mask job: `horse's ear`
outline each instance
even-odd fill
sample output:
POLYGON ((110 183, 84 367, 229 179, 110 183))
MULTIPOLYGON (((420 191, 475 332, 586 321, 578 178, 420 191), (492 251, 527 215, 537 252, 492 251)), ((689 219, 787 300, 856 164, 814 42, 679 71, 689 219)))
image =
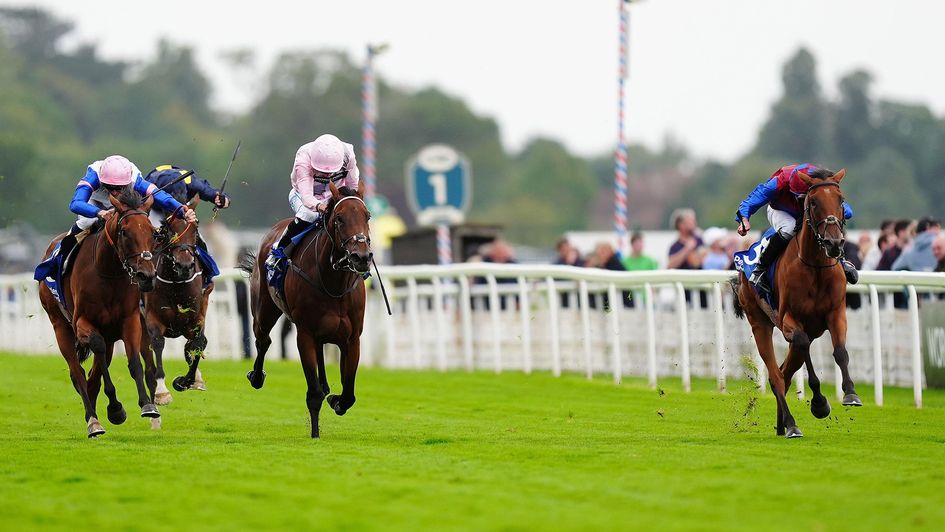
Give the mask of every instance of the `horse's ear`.
POLYGON ((829 179, 834 182, 838 184, 841 182, 845 175, 845 168, 838 171, 832 176, 829 179))
POLYGON ((148 196, 142 204, 140 209, 146 212, 150 211, 153 205, 154 200, 154 196, 152 195, 153 196, 148 196))
POLYGON ((127 209, 123 203, 117 199, 117 197, 109 193, 109 200, 111 204, 117 211, 121 212, 127 209))
POLYGON ((333 182, 329 181, 328 186, 329 186, 329 190, 332 194, 332 198, 336 201, 340 199, 341 195, 338 189, 333 182))
POLYGON ((804 183, 808 186, 811 186, 813 183, 813 179, 808 175, 802 171, 798 171, 797 174, 799 178, 804 183))
POLYGON ((194 210, 199 203, 201 201, 199 196, 194 196, 194 198, 190 200, 187 204, 188 207, 194 210))

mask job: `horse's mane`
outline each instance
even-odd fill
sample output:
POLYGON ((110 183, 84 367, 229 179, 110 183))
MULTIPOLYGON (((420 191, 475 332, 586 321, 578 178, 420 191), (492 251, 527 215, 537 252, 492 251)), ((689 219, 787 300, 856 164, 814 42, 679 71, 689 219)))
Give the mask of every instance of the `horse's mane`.
POLYGON ((128 185, 120 192, 116 199, 125 206, 132 209, 140 207, 143 204, 144 200, 143 196, 138 193, 133 187, 133 185, 128 185))
POLYGON ((811 172, 806 172, 809 177, 820 180, 824 180, 835 175, 835 172, 825 168, 817 167, 810 171, 811 172))

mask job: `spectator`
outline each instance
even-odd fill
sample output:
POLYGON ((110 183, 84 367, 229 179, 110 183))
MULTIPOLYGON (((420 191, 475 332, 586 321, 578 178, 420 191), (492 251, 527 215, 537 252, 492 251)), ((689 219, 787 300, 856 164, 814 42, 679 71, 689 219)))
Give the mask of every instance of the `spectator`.
MULTIPOLYGON (((490 243, 480 248, 483 263, 506 264, 514 264, 518 262, 514 259, 512 247, 501 238, 497 238, 490 243)), ((516 277, 498 277, 497 275, 496 280, 497 284, 514 284, 518 282, 516 277)), ((507 306, 507 295, 500 295, 500 310, 506 310, 507 306)), ((477 284, 487 284, 486 277, 478 277, 473 281, 477 284)), ((485 310, 489 310, 489 304, 488 297, 484 299, 485 310)), ((514 301, 518 302, 518 297, 513 295, 514 301)))
POLYGON ((585 261, 581 257, 579 251, 566 238, 562 238, 557 243, 556 248, 558 256, 554 264, 559 265, 566 265, 579 267, 584 266, 585 261))
POLYGON ((667 268, 672 269, 701 269, 704 250, 704 243, 697 233, 696 215, 694 210, 689 208, 682 208, 674 211, 671 217, 671 222, 678 233, 678 238, 670 247, 667 268))
POLYGON ((877 270, 881 259, 884 253, 895 245, 896 241, 896 235, 892 232, 880 235, 876 247, 870 250, 863 262, 863 270, 877 270))
POLYGON ((880 225, 880 235, 893 235, 895 231, 895 225, 896 221, 891 219, 884 219, 880 225))
POLYGON ((939 234, 932 243, 932 252, 937 261, 935 272, 945 272, 945 234, 939 234))
MULTIPOLYGON (((586 259, 586 266, 593 267, 615 271, 624 271, 626 270, 623 264, 611 243, 607 242, 600 242, 595 247, 595 251, 586 259)), ((633 306, 631 298, 630 292, 626 290, 622 292, 623 305, 628 308, 633 306)), ((608 295, 604 293, 603 297, 604 309, 610 309, 608 295)), ((590 304, 591 308, 596 308, 596 303, 595 298, 592 298, 590 304)))
MULTIPOLYGON (((860 256, 860 246, 852 241, 845 241, 843 249, 845 258, 851 263, 856 270, 862 270, 862 262, 860 256)), ((846 295, 846 307, 853 309, 859 309, 862 304, 862 299, 861 294, 848 291, 846 295)), ((868 237, 871 243, 871 238, 867 233, 863 233, 868 237)))
POLYGON ((643 254, 644 245, 643 234, 639 232, 635 232, 631 237, 631 251, 630 255, 622 261, 624 268, 628 271, 633 271, 656 270, 659 266, 657 261, 651 257, 647 256, 643 254))
POLYGON ((725 246, 729 232, 722 228, 716 227, 711 227, 704 232, 703 239, 708 248, 701 268, 708 270, 725 270, 729 268, 732 256, 727 254, 725 246))
POLYGON ((884 252, 878 264, 876 269, 886 271, 891 270, 893 264, 908 244, 910 240, 912 220, 903 219, 896 222, 894 226, 895 241, 892 246, 884 252))
POLYGON ((938 264, 932 250, 932 243, 941 232, 941 222, 931 217, 926 217, 919 220, 916 228, 917 234, 911 246, 902 252, 892 265, 892 270, 904 270, 924 272, 933 271, 938 264))

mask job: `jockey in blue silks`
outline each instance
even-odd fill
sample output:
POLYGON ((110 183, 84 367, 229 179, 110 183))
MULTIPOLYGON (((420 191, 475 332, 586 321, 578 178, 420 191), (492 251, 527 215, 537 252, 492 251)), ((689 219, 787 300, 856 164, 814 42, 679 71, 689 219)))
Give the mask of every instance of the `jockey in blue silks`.
MULTIPOLYGON (((196 196, 205 201, 212 202, 215 207, 223 209, 228 208, 230 204, 230 197, 213 186, 206 180, 193 174, 164 189, 176 200, 186 205, 196 196)), ((145 179, 159 187, 167 185, 188 171, 174 165, 162 165, 156 167, 148 173, 145 179)), ((197 231, 198 260, 202 262, 204 274, 204 285, 209 284, 213 276, 219 274, 219 270, 209 253, 206 243, 197 231)), ((160 229, 169 212, 156 205, 151 211, 150 218, 153 226, 160 229)))
MULTIPOLYGON (((768 180, 758 185, 740 204, 734 220, 739 224, 738 233, 743 236, 750 230, 749 218, 760 208, 767 205, 767 216, 770 224, 776 231, 769 240, 750 279, 751 283, 765 291, 770 291, 765 274, 775 260, 784 250, 795 233, 803 216, 804 199, 809 187, 797 174, 802 172, 816 179, 824 179, 833 176, 833 172, 807 163, 782 167, 773 173, 768 180)), ((858 275, 854 265, 844 258, 840 260, 848 281, 853 285, 858 281, 858 275)), ((844 219, 851 219, 854 214, 849 204, 843 202, 844 219)))
MULTIPOLYGON (((133 185, 135 191, 144 196, 159 188, 143 179, 137 167, 125 157, 118 155, 113 155, 103 160, 95 161, 88 166, 85 176, 79 180, 69 207, 72 212, 78 215, 77 221, 71 228, 49 260, 62 261, 77 244, 77 235, 97 226, 97 222, 103 219, 111 208, 109 196, 118 194, 129 185, 133 185)), ((193 222, 197 220, 196 213, 163 191, 154 192, 154 205, 193 222)), ((36 269, 38 276, 40 268, 36 269)))

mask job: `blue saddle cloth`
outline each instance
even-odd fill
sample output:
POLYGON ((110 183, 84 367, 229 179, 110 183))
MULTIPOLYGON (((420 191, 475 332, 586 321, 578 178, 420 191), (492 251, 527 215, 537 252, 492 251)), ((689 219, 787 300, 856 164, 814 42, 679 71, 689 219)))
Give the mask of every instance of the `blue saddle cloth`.
MULTIPOLYGON (((57 299, 61 305, 65 306, 64 293, 62 289, 63 283, 62 279, 64 274, 63 267, 63 262, 64 258, 59 253, 61 242, 57 242, 56 246, 53 251, 50 257, 39 264, 34 271, 34 280, 44 282, 50 291, 57 299)), ((74 246, 74 251, 79 246, 74 246)))
MULTIPOLYGON (((754 243, 746 250, 735 253, 733 258, 736 269, 744 273, 747 278, 750 278, 756 267, 760 259, 762 253, 767 246, 771 237, 775 232, 775 228, 770 228, 763 233, 759 240, 754 243)), ((775 274, 779 261, 776 259, 768 270, 766 274, 769 286, 774 286, 775 274)), ((753 286, 758 294, 771 306, 775 306, 772 296, 770 292, 760 290, 757 286, 753 286)))
MULTIPOLYGON (((279 262, 278 266, 274 268, 267 266, 267 283, 274 288, 284 297, 284 280, 288 265, 288 260, 292 257, 283 257, 279 262)), ((320 227, 320 221, 310 225, 297 235, 292 238, 293 250, 299 245, 308 234, 320 227)))

